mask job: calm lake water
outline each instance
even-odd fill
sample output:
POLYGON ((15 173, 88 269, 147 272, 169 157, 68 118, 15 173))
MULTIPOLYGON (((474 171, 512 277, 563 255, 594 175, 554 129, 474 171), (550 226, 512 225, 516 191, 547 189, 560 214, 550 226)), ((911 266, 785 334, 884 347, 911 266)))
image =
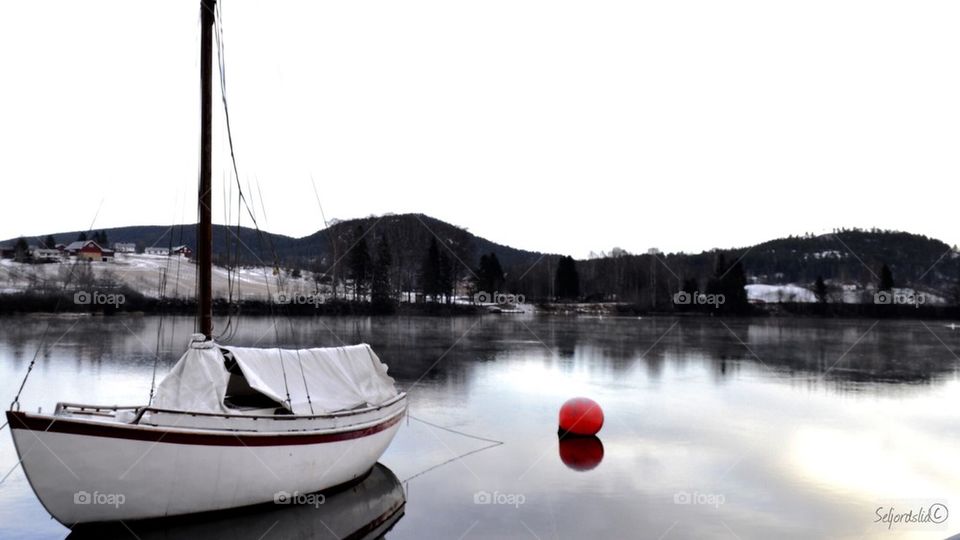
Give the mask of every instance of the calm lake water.
MULTIPOLYGON (((391 539, 455 538, 944 538, 960 531, 960 331, 935 322, 851 320, 753 320, 553 317, 492 315, 475 318, 243 318, 230 344, 251 346, 330 346, 363 341, 371 344, 409 395, 411 415, 380 462, 400 480, 406 493, 405 514, 386 536, 391 539), (607 420, 598 441, 557 442, 556 412, 566 398, 589 395, 603 406, 607 420), (939 503, 952 512, 942 524, 877 523, 877 510, 902 512, 939 503), (478 451, 491 444, 440 429, 422 421, 504 443, 478 451)), ((0 319, 0 397, 10 402, 46 328, 48 339, 21 399, 24 409, 51 411, 57 401, 133 404, 146 402, 160 334, 159 376, 179 358, 194 327, 190 318, 128 317, 66 319, 30 317, 0 319)), ((0 486, 0 538, 61 538, 70 533, 45 513, 18 467, 0 486)), ((286 517, 305 528, 302 508, 249 514, 230 538, 281 538, 295 529, 274 526, 286 517)), ((0 432, 0 475, 12 470, 17 460, 7 428, 0 432)), ((157 535, 206 537, 211 529, 199 525, 157 535)))

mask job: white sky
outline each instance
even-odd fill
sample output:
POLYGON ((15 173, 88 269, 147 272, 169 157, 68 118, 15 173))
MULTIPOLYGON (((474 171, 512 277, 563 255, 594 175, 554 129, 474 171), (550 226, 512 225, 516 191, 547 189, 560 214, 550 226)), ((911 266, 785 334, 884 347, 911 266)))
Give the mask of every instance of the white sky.
MULTIPOLYGON (((652 246, 674 252, 744 245, 780 236, 852 226, 902 229, 960 243, 956 227, 960 165, 960 2, 814 1, 457 1, 273 2, 222 0, 230 105, 241 176, 262 193, 267 230, 299 237, 322 227, 310 177, 317 184, 327 217, 347 218, 392 212, 423 212, 514 247, 582 255, 614 246, 641 252, 652 246)), ((198 1, 4 1, 0 5, 0 168, 3 193, 0 238, 87 228, 101 206, 94 228, 194 221, 198 150, 198 1)), ((228 172, 223 145, 216 147, 215 171, 228 172)), ((225 140, 219 113, 216 140, 225 140)))

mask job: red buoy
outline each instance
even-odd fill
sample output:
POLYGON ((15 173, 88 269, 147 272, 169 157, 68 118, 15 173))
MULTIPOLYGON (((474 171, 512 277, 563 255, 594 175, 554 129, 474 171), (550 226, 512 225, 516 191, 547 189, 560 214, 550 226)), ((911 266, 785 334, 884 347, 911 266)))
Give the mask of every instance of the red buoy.
POLYGON ((589 398, 577 397, 566 401, 560 409, 559 418, 559 429, 561 433, 586 436, 592 436, 599 432, 603 425, 604 416, 599 404, 589 398))

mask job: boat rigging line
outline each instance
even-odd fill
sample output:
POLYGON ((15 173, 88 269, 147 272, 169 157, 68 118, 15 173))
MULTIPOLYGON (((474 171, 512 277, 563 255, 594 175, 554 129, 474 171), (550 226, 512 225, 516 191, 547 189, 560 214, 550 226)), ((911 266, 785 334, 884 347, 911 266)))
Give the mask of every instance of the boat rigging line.
MULTIPOLYGON (((221 4, 217 3, 214 8, 214 35, 216 44, 220 83, 220 87, 231 166, 238 193, 238 211, 242 206, 253 225, 257 236, 259 252, 264 253, 265 243, 272 258, 273 272, 279 275, 279 258, 272 239, 264 235, 253 209, 250 204, 241 184, 234 143, 230 118, 226 79, 225 44, 221 4)), ((233 267, 238 269, 240 261, 240 246, 244 244, 240 238, 241 229, 240 224, 240 217, 238 214, 234 241, 236 242, 233 267)), ((228 311, 227 323, 223 333, 217 337, 228 341, 234 334, 233 315, 232 311, 228 311)), ((267 301, 270 307, 271 317, 275 317, 271 299, 269 279, 265 273, 264 277, 266 289, 267 301)), ((228 268, 228 282, 232 283, 230 278, 236 278, 235 272, 228 268)), ((233 285, 229 284, 228 293, 232 301, 233 285)), ((228 236, 226 243, 229 257, 229 247, 231 242, 228 236)), ((239 295, 239 279, 237 279, 237 290, 239 295)), ((229 258, 226 263, 230 266, 229 258)))
MULTIPOLYGON (((166 292, 173 248, 173 230, 176 226, 176 217, 174 217, 174 223, 168 230, 168 255, 159 278, 158 291, 158 308, 159 316, 152 369, 151 384, 148 397, 147 406, 151 405, 155 394, 157 370, 162 348, 165 308, 166 292)), ((181 264, 182 258, 178 253, 176 263, 176 277, 174 281, 174 298, 178 295, 181 264)), ((183 246, 183 226, 179 226, 178 245, 183 246)))
MULTIPOLYGON (((214 23, 221 92, 228 146, 230 151, 231 164, 238 193, 238 212, 235 236, 237 245, 235 247, 233 268, 239 268, 240 258, 240 210, 242 205, 256 230, 259 248, 262 254, 265 242, 269 248, 272 259, 273 273, 278 276, 277 290, 282 289, 283 277, 281 273, 276 249, 271 239, 263 234, 255 214, 248 201, 241 183, 232 134, 227 93, 225 58, 225 42, 223 34, 223 21, 221 3, 216 3, 214 23)), ((284 362, 274 303, 270 290, 270 280, 265 271, 264 276, 266 292, 266 300, 274 326, 288 406, 293 410, 289 388, 289 384, 284 362)), ((229 310, 224 332, 218 337, 229 341, 235 334, 237 326, 233 324, 233 311, 229 310)), ((300 369, 309 408, 314 413, 310 391, 303 369, 303 365, 298 346, 296 349, 297 361, 300 369)), ((237 280, 237 294, 239 300, 239 280, 236 274, 228 268, 228 294, 231 306, 233 298, 233 290, 232 278, 237 280)), ((260 186, 257 184, 263 216, 267 215, 260 186)), ((229 247, 231 243, 228 238, 226 243, 227 255, 229 265, 229 247)))

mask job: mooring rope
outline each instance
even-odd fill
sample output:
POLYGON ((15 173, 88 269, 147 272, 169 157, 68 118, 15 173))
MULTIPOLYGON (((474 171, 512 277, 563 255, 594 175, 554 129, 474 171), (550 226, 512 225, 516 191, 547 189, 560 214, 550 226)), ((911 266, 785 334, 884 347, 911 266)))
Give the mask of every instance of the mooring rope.
POLYGON ((405 484, 411 480, 446 465, 482 451, 496 447, 505 444, 504 442, 475 435, 430 422, 407 413, 407 418, 412 419, 435 428, 465 437, 490 443, 487 445, 456 456, 422 470, 402 480, 401 483, 405 484))
POLYGON ((499 446, 505 443, 502 441, 486 438, 474 435, 430 422, 412 415, 408 413, 407 416, 409 418, 433 427, 469 438, 486 442, 495 443, 499 446))
MULTIPOLYGON (((29 377, 35 365, 37 360, 45 346, 50 326, 49 322, 44 329, 37 349, 29 364, 26 372, 14 399, 10 405, 9 410, 19 410, 19 400, 29 377)), ((51 346, 54 346, 80 322, 78 318, 62 336, 51 346)), ((57 311, 59 308, 60 299, 58 299, 57 306, 57 311)))
POLYGON ((423 470, 401 481, 401 483, 406 483, 413 479, 414 479, 431 471, 453 462, 474 454, 500 445, 504 443, 495 443, 458 455, 443 462, 423 470))

